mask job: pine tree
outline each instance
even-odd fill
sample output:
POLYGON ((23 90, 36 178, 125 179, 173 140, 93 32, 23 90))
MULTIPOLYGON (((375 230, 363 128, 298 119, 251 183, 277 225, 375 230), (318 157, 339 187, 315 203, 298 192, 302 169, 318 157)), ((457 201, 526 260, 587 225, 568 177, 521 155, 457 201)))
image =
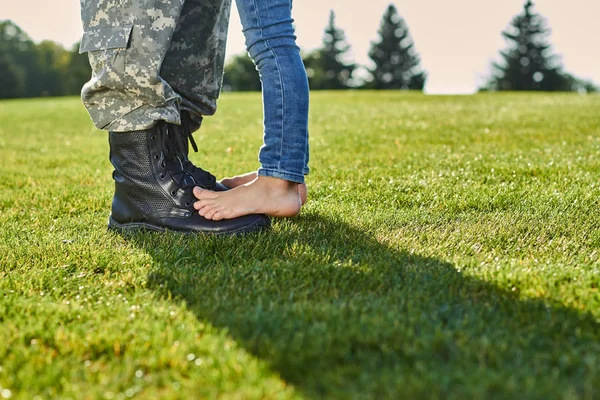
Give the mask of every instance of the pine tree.
POLYGON ((570 81, 557 61, 556 56, 551 54, 551 47, 547 39, 550 33, 544 17, 532 11, 534 5, 531 0, 527 0, 522 13, 514 17, 511 23, 510 29, 502 33, 505 39, 511 44, 507 50, 500 52, 504 60, 502 64, 494 63, 495 72, 488 84, 488 88, 492 90, 537 91, 569 91, 573 89, 570 81))
POLYGON ((307 70, 311 89, 346 89, 352 86, 352 73, 356 69, 356 65, 348 59, 348 53, 351 46, 347 44, 344 31, 335 25, 335 13, 331 10, 328 24, 325 30, 322 47, 308 55, 304 60, 307 70))
POLYGON ((372 76, 372 81, 365 86, 376 89, 399 89, 422 90, 426 80, 426 74, 420 69, 420 59, 414 48, 414 43, 410 35, 408 27, 404 19, 400 17, 395 5, 389 5, 382 19, 379 31, 379 40, 371 45, 369 56, 375 64, 375 68, 369 70, 372 76))

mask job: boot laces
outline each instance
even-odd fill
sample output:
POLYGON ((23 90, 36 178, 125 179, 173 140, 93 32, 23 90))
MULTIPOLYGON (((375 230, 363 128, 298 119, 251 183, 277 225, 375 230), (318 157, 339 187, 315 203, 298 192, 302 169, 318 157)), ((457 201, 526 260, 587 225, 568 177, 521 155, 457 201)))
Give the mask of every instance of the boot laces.
POLYGON ((163 174, 169 174, 176 184, 177 188, 185 190, 199 185, 194 176, 186 167, 186 163, 187 157, 182 142, 181 137, 165 123, 160 123, 161 156, 160 163, 164 170, 163 174))
POLYGON ((174 125, 170 125, 169 133, 173 133, 174 138, 172 138, 178 155, 185 169, 196 181, 199 186, 209 189, 213 189, 216 185, 216 177, 207 171, 194 165, 188 158, 189 151, 188 140, 195 152, 198 152, 198 147, 193 137, 193 134, 188 124, 183 123, 181 126, 174 125))

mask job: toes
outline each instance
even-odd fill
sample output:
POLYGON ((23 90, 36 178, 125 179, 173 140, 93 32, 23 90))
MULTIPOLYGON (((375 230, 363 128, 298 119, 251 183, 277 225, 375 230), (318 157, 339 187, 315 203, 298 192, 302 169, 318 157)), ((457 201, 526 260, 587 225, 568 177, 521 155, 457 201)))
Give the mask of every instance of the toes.
POLYGON ((193 207, 198 211, 206 207, 214 205, 214 200, 210 199, 204 199, 194 202, 193 207))
MULTIPOLYGON (((194 196, 199 199, 203 198, 205 190, 202 189, 198 187, 194 187, 193 192, 194 196)), ((194 204, 198 204, 198 201, 197 203, 194 204)))
POLYGON ((202 200, 195 203, 194 204, 194 208, 199 211, 198 212, 201 216, 205 216, 206 213, 213 207, 213 203, 209 202, 205 200, 202 200))
POLYGON ((204 218, 211 220, 215 219, 213 218, 216 213, 216 211, 212 209, 208 209, 210 210, 207 210, 204 216, 204 218))
POLYGON ((194 201, 193 207, 197 210, 199 210, 213 203, 211 200, 203 199, 195 202, 194 201))
POLYGON ((200 188, 201 187, 194 187, 193 192, 194 196, 200 200, 205 199, 211 199, 216 197, 216 193, 212 191, 200 188))
POLYGON ((198 211, 199 215, 207 219, 211 219, 210 217, 213 213, 214 215, 215 210, 208 206, 205 206, 198 211))

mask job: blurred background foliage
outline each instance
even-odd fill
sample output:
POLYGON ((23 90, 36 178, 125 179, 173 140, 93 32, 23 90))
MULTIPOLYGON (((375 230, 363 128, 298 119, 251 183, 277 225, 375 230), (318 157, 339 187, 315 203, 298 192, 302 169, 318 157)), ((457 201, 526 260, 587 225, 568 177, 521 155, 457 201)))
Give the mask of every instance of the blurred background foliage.
MULTIPOLYGON (((394 5, 389 5, 382 17, 377 40, 371 43, 369 57, 372 62, 370 66, 360 66, 354 63, 350 54, 351 47, 342 28, 336 25, 334 10, 330 14, 329 21, 324 30, 322 46, 312 51, 303 53, 303 57, 312 90, 335 90, 344 89, 411 90, 422 91, 427 79, 427 73, 422 68, 416 45, 410 34, 408 23, 402 18, 394 5)), ((86 54, 78 54, 78 43, 68 50, 50 40, 36 43, 18 26, 9 20, 0 21, 0 98, 18 98, 71 95, 79 94, 82 87, 90 78, 91 71, 86 54)), ((493 64, 490 76, 480 90, 485 91, 561 91, 594 92, 599 91, 593 82, 582 80, 564 71, 559 59, 553 52, 548 38, 550 30, 545 18, 534 11, 532 0, 527 0, 521 12, 513 18, 508 28, 502 34, 508 45, 500 54, 501 61, 493 64)), ((224 71, 224 91, 259 91, 261 87, 259 75, 252 61, 247 54, 239 54, 229 59, 224 71)))

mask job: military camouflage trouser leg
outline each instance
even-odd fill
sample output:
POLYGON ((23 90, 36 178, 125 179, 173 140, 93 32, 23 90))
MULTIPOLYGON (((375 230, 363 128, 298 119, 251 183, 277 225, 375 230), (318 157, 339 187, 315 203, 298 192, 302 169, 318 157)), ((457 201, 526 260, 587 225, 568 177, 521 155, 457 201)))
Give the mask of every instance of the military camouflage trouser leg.
POLYGON ((231 0, 80 0, 84 31, 80 51, 89 53, 89 58, 92 69, 92 79, 82 88, 82 100, 97 128, 118 132, 149 129, 159 120, 180 124, 180 110, 188 110, 195 120, 199 121, 201 115, 212 115, 216 110, 216 102, 221 90, 231 0))

